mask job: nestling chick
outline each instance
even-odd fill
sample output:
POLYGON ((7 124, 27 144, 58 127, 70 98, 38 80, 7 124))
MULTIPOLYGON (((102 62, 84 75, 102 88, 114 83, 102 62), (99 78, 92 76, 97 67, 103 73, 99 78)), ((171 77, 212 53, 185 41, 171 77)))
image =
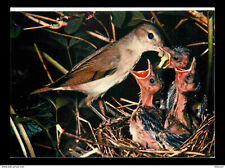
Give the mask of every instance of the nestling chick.
POLYGON ((130 120, 130 131, 133 140, 139 143, 144 147, 149 148, 160 150, 162 147, 160 142, 156 141, 157 138, 158 140, 158 135, 157 135, 162 128, 163 130, 162 120, 161 116, 158 110, 153 104, 153 98, 154 94, 160 90, 162 86, 158 78, 155 74, 149 60, 148 61, 148 69, 145 71, 132 71, 132 74, 135 78, 140 88, 140 104, 138 108, 133 115, 130 120))
POLYGON ((186 94, 187 93, 191 92, 195 92, 199 87, 199 81, 196 80, 196 73, 195 69, 196 65, 195 59, 194 57, 190 68, 186 70, 176 67, 175 68, 176 75, 175 76, 175 81, 176 91, 174 96, 174 100, 171 107, 168 112, 167 118, 165 122, 164 128, 170 130, 171 133, 184 133, 184 132, 188 133, 192 133, 193 128, 194 126, 193 119, 190 113, 187 109, 187 104, 188 98, 186 94))

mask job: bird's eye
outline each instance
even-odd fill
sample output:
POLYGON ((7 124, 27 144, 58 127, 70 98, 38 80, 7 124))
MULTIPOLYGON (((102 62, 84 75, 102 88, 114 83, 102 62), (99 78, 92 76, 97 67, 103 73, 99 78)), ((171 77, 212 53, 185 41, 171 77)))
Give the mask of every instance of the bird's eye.
POLYGON ((188 74, 186 78, 188 81, 191 77, 190 73, 189 76, 188 74))
POLYGON ((150 80, 150 83, 154 83, 155 81, 152 77, 150 80))
POLYGON ((153 39, 154 37, 153 33, 148 33, 148 37, 149 39, 153 39))

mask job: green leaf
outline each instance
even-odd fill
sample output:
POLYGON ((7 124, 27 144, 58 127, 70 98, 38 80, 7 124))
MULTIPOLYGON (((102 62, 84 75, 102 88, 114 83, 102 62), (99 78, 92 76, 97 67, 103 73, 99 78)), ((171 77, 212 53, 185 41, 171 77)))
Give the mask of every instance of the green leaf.
POLYGON ((33 121, 31 122, 25 123, 23 124, 27 134, 28 134, 29 137, 31 137, 37 134, 38 132, 39 134, 42 130, 42 129, 38 124, 33 121))
POLYGON ((21 31, 21 26, 16 24, 15 21, 12 21, 10 27, 10 38, 17 38, 19 35, 21 31))
POLYGON ((64 46, 67 46, 68 44, 68 39, 66 37, 55 34, 50 34, 50 37, 56 41, 60 44, 64 46))
POLYGON ((133 11, 132 13, 132 17, 130 23, 129 21, 128 26, 133 26, 141 22, 143 21, 141 20, 145 18, 143 14, 141 12, 137 11, 133 11))
POLYGON ((76 44, 80 42, 80 40, 72 38, 71 38, 69 42, 68 48, 69 47, 71 47, 76 44))
POLYGON ((64 27, 64 31, 68 34, 71 34, 76 32, 79 28, 82 22, 82 18, 77 18, 70 20, 67 25, 68 26, 64 27))
POLYGON ((69 103, 67 99, 61 97, 57 97, 56 99, 56 103, 55 104, 58 110, 61 106, 62 107, 66 105, 69 103))
POLYGON ((78 17, 84 18, 85 16, 85 12, 78 12, 70 11, 66 11, 62 13, 66 16, 70 16, 71 18, 78 17))
POLYGON ((32 121, 32 118, 23 116, 15 116, 14 120, 15 120, 16 123, 27 122, 32 121))
MULTIPOLYGON (((89 36, 86 32, 77 31, 79 32, 77 32, 74 34, 73 35, 73 36, 81 38, 87 40, 88 42, 90 38, 90 34, 89 36)), ((71 38, 69 42, 68 47, 71 47, 76 44, 80 43, 84 44, 84 42, 78 39, 72 38, 71 38)))
POLYGON ((121 27, 124 22, 126 16, 126 12, 124 11, 119 11, 121 12, 115 11, 117 12, 112 12, 112 21, 116 27, 121 27))

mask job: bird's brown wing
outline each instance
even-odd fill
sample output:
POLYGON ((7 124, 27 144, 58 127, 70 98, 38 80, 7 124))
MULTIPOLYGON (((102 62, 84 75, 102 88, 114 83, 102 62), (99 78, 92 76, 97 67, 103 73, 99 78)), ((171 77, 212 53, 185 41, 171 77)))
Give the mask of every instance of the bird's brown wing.
POLYGON ((114 73, 117 68, 118 64, 120 60, 120 55, 119 53, 118 48, 106 45, 109 46, 103 50, 99 49, 102 51, 100 52, 96 52, 95 55, 89 55, 92 57, 89 59, 87 58, 77 65, 67 74, 66 75, 59 79, 54 83, 49 86, 49 87, 54 88, 61 86, 67 86, 76 85, 89 82, 92 81, 103 78, 107 75, 114 73))

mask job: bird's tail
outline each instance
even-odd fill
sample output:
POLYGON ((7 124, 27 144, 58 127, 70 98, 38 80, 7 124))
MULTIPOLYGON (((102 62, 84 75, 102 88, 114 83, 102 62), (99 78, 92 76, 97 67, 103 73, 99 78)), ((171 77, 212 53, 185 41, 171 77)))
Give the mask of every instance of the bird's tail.
POLYGON ((45 87, 44 88, 38 89, 30 93, 31 95, 39 93, 48 91, 53 90, 53 88, 45 87))

